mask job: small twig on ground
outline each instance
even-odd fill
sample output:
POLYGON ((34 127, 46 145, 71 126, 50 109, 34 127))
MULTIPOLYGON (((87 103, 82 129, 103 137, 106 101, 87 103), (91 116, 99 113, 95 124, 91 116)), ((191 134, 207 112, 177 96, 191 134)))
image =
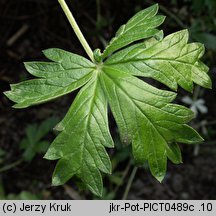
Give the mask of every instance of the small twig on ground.
POLYGON ((64 189, 68 196, 70 196, 72 199, 77 200, 82 200, 83 199, 80 194, 71 187, 67 185, 62 186, 64 187, 64 189))
POLYGON ((7 46, 11 46, 22 36, 28 31, 29 27, 28 25, 24 24, 12 37, 7 40, 6 44, 7 46))

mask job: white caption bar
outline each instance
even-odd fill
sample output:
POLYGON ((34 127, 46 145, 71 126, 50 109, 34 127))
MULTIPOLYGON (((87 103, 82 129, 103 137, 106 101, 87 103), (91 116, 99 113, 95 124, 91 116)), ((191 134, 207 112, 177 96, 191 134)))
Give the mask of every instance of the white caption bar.
POLYGON ((169 216, 194 215, 199 216, 216 215, 216 201, 195 201, 193 200, 189 201, 185 200, 175 201, 170 201, 166 200, 162 201, 157 200, 149 201, 129 201, 131 200, 123 201, 110 201, 105 201, 0 201, 0 216, 6 215, 5 216, 9 215, 28 216, 32 214, 35 216, 39 215, 50 216, 50 215, 55 216, 55 215, 68 216, 76 215, 83 216, 91 215, 98 216, 114 216, 131 215, 142 216, 146 215, 151 216, 158 215, 162 216, 164 215, 169 216))

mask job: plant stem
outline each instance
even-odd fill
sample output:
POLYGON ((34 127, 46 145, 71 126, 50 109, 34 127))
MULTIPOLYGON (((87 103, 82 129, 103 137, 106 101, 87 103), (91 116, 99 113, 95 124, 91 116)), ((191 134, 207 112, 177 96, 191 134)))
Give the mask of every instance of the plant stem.
POLYGON ((73 29, 80 42, 88 55, 90 59, 94 62, 94 59, 93 52, 90 47, 82 33, 79 27, 74 18, 72 13, 66 3, 65 0, 58 0, 65 14, 73 29))
POLYGON ((126 200, 128 196, 128 194, 132 185, 134 178, 136 174, 138 168, 136 167, 134 167, 130 176, 125 190, 123 195, 122 200, 126 200))
POLYGON ((23 159, 20 159, 16 161, 1 168, 0 169, 0 173, 7 171, 17 166, 23 162, 23 159))
POLYGON ((100 0, 96 0, 97 12, 97 26, 98 26, 101 20, 101 15, 100 4, 100 0))
MULTIPOLYGON (((128 174, 132 164, 132 160, 130 160, 126 166, 126 168, 124 170, 121 178, 124 179, 125 179, 128 174)), ((114 189, 113 191, 115 195, 116 194, 120 187, 121 185, 122 187, 122 184, 118 184, 114 189)))
POLYGON ((200 94, 200 86, 196 86, 195 91, 194 89, 193 101, 195 101, 199 98, 200 94))

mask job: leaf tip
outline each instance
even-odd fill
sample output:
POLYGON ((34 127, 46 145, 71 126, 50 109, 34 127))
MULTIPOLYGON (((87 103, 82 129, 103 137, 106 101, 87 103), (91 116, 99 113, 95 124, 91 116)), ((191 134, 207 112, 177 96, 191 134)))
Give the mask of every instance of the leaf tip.
POLYGON ((43 50, 42 51, 43 55, 47 58, 53 61, 58 61, 58 58, 56 58, 58 55, 58 50, 60 49, 56 48, 51 48, 43 50))
POLYGON ((161 184, 163 180, 165 176, 165 174, 164 173, 160 173, 156 175, 155 177, 161 184))
POLYGON ((160 15, 161 20, 161 24, 165 21, 166 17, 165 15, 160 15))
POLYGON ((200 144, 204 142, 205 141, 203 137, 196 131, 194 129, 195 134, 193 138, 191 138, 191 144, 200 144))
POLYGON ((49 157, 47 156, 47 152, 43 157, 43 159, 49 160, 49 157))
POLYGON ((189 30, 187 29, 183 29, 182 32, 184 36, 186 41, 188 41, 189 37, 189 30))
POLYGON ((46 49, 42 50, 42 52, 46 57, 46 53, 47 55, 50 51, 50 49, 46 49))
POLYGON ((30 66, 30 62, 23 62, 23 64, 25 68, 28 72, 31 71, 32 68, 30 66))
POLYGON ((52 181, 52 186, 58 186, 62 185, 61 179, 57 176, 53 176, 52 181))
POLYGON ((53 159, 53 155, 49 153, 49 149, 43 157, 43 159, 50 160, 56 160, 54 159, 53 159))
POLYGON ((212 81, 209 77, 209 79, 205 87, 208 89, 212 89, 212 81))
POLYGON ((95 195, 99 197, 100 198, 102 198, 103 194, 103 189, 96 191, 94 191, 95 195))
POLYGON ((10 95, 10 91, 6 91, 2 93, 7 97, 8 99, 10 95))
MULTIPOLYGON (((16 102, 13 98, 13 96, 12 98, 13 94, 12 91, 6 91, 2 93, 10 100, 14 102, 16 102)), ((11 107, 13 108, 17 108, 19 107, 15 107, 18 105, 16 104, 11 107)))
POLYGON ((202 143, 206 140, 201 136, 199 135, 199 138, 198 143, 202 143))
POLYGON ((28 62, 23 62, 23 64, 25 67, 28 66, 28 62))
POLYGON ((12 107, 16 109, 20 109, 30 107, 27 105, 25 105, 21 103, 16 103, 18 104, 14 104, 12 107))
POLYGON ((58 131, 60 132, 64 130, 65 128, 61 123, 61 122, 57 124, 53 129, 53 130, 58 131))
POLYGON ((158 9, 157 10, 159 9, 159 5, 160 4, 156 3, 152 6, 158 9))
POLYGON ((57 160, 61 158, 62 156, 63 158, 62 152, 59 151, 55 149, 56 148, 52 146, 54 145, 51 145, 44 156, 43 157, 44 159, 49 160, 57 160))
POLYGON ((204 142, 205 141, 203 137, 199 134, 197 133, 199 132, 195 132, 198 134, 194 137, 195 138, 191 140, 191 144, 200 144, 204 142))

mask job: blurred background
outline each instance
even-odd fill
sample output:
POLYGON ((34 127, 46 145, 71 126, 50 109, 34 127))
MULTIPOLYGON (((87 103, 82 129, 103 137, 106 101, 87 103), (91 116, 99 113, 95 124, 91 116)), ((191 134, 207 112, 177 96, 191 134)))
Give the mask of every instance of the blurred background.
MULTIPOLYGON (((66 113, 77 92, 67 95, 48 103, 41 105, 19 110, 10 107, 14 104, 3 95, 3 91, 9 90, 9 84, 32 78, 25 70, 22 62, 34 60, 45 60, 41 50, 53 47, 61 48, 82 55, 86 55, 59 6, 57 0, 0 0, 0 199, 98 199, 81 187, 76 186, 80 184, 76 179, 72 179, 65 186, 51 187, 51 178, 56 162, 44 160, 43 156, 55 136, 52 129, 55 125, 66 113)), ((108 151, 112 161, 113 171, 112 176, 104 176, 104 194, 102 199, 216 199, 216 76, 216 0, 164 0, 156 2, 160 5, 159 13, 168 16, 161 28, 164 30, 165 35, 185 28, 189 28, 191 41, 197 41, 205 44, 206 52, 203 60, 210 68, 210 73, 213 83, 213 90, 207 90, 195 86, 194 95, 178 89, 179 96, 175 102, 191 108, 198 116, 190 124, 198 130, 205 139, 204 143, 200 145, 180 145, 183 156, 183 165, 174 165, 169 162, 167 174, 162 184, 156 181, 151 175, 147 166, 138 169, 134 167, 133 160, 130 151, 130 146, 124 146, 120 141, 118 131, 112 116, 110 114, 110 129, 117 148, 108 151)), ((131 1, 125 0, 68 0, 67 2, 72 10, 83 32, 93 49, 105 47, 120 25, 125 23, 128 19, 138 11, 155 3, 153 0, 135 0, 131 1)), ((161 84, 153 82, 156 87, 161 87, 161 84)))

